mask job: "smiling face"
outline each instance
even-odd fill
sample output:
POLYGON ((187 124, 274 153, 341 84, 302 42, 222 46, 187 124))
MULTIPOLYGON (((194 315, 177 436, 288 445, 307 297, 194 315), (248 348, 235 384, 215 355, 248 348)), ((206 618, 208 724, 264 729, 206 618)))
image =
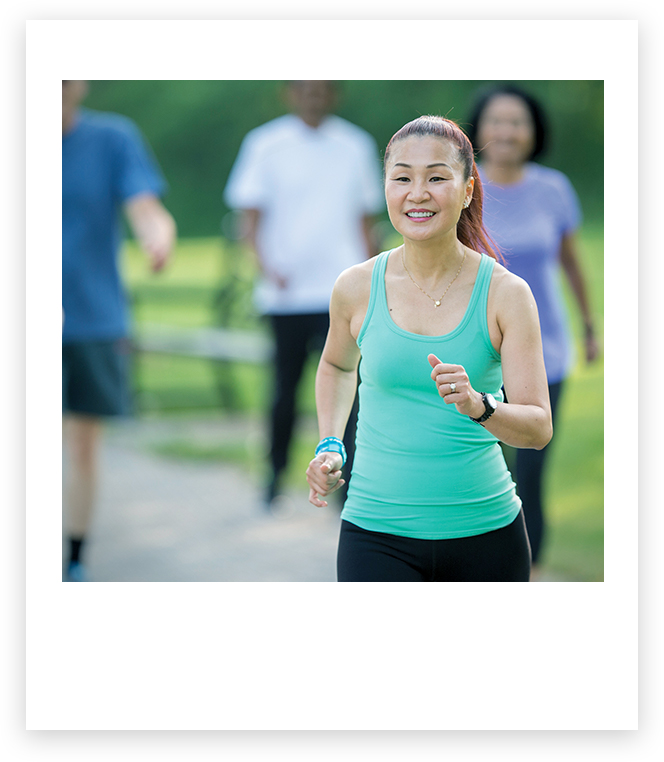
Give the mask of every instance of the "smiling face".
POLYGON ((450 141, 433 136, 412 136, 396 142, 391 148, 386 171, 385 188, 388 213, 394 228, 405 238, 415 241, 421 241, 456 236, 456 226, 465 202, 471 200, 474 183, 473 178, 466 178, 464 168, 458 157, 458 148, 450 141))
POLYGON ((517 166, 526 162, 532 153, 535 142, 535 130, 533 120, 527 104, 518 96, 505 94, 493 97, 484 108, 479 121, 477 135, 477 147, 483 162, 502 165, 517 166))

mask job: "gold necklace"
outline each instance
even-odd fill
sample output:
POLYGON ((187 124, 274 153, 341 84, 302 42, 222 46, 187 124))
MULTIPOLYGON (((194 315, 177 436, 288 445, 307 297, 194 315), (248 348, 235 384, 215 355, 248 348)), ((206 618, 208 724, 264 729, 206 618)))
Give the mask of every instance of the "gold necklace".
POLYGON ((435 307, 440 306, 442 300, 451 286, 455 281, 459 275, 463 266, 467 252, 467 248, 464 246, 464 255, 460 266, 456 274, 439 300, 432 297, 417 284, 408 270, 405 261, 403 248, 402 250, 402 262, 405 270, 414 285, 426 296, 433 302, 435 307))

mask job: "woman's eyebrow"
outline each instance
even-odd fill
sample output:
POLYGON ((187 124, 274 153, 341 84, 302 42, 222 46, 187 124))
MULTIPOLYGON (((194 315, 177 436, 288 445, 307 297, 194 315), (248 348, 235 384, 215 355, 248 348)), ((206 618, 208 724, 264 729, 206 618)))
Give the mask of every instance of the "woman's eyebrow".
MULTIPOLYGON (((444 166, 450 169, 452 169, 450 166, 445 163, 439 162, 441 163, 435 163, 427 165, 426 168, 431 168, 439 166, 444 166)), ((409 165, 405 163, 398 162, 393 165, 396 166, 400 166, 408 168, 413 168, 409 165)))

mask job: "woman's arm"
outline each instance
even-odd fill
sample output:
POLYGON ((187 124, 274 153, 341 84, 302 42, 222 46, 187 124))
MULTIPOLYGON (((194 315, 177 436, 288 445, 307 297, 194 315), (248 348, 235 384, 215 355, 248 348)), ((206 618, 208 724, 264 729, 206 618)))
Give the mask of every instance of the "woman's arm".
MULTIPOLYGON (((360 355, 352 330, 353 320, 362 298, 361 283, 364 279, 353 268, 341 274, 335 285, 330 302, 330 327, 316 375, 316 400, 320 438, 335 437, 342 439, 354 400, 357 388, 357 371, 360 355)), ((312 460, 307 470, 307 480, 310 486, 310 503, 323 507, 328 504, 319 498, 329 495, 343 485, 344 481, 341 477, 342 457, 336 452, 323 452, 312 460)))
POLYGON ((582 315, 584 326, 584 333, 586 357, 588 362, 592 362, 597 356, 599 351, 594 329, 594 325, 589 305, 584 277, 580 267, 575 236, 571 233, 564 236, 561 243, 561 265, 566 274, 582 315))
POLYGON ((536 303, 530 288, 526 282, 504 271, 497 284, 496 303, 496 318, 502 338, 500 350, 504 389, 509 403, 499 403, 496 412, 485 424, 486 428, 499 439, 509 445, 520 448, 543 449, 549 442, 553 434, 547 377, 544 363, 539 318, 536 303))
MULTIPOLYGON (((494 275, 493 311, 500 336, 500 351, 504 385, 509 404, 500 402, 491 417, 482 425, 501 441, 518 448, 542 449, 551 439, 552 427, 548 387, 543 359, 539 321, 536 304, 529 287, 524 281, 501 268, 494 275)), ((431 375, 445 404, 455 404, 459 412, 474 418, 480 418, 485 412, 480 390, 473 389, 463 366, 436 362, 438 358, 431 354, 429 359, 433 367, 431 375), (451 393, 451 383, 455 384, 455 392, 451 393)))

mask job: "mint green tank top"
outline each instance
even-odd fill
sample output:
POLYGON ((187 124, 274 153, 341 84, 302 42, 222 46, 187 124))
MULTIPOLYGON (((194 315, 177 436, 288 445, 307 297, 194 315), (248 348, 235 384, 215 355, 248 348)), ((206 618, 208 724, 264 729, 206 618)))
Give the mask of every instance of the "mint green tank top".
POLYGON ((478 535, 509 525, 522 508, 497 439, 483 427, 457 411, 455 406, 445 404, 432 380, 428 354, 433 353, 443 361, 463 365, 475 390, 492 393, 498 401, 503 399, 501 360, 490 341, 487 319, 487 298, 495 260, 483 254, 467 310, 457 328, 444 336, 425 336, 405 331, 394 323, 388 310, 385 287, 385 275, 389 251, 378 255, 373 271, 369 305, 357 342, 361 352, 358 423, 355 456, 347 499, 340 518, 368 530, 421 539, 445 539, 478 535))

